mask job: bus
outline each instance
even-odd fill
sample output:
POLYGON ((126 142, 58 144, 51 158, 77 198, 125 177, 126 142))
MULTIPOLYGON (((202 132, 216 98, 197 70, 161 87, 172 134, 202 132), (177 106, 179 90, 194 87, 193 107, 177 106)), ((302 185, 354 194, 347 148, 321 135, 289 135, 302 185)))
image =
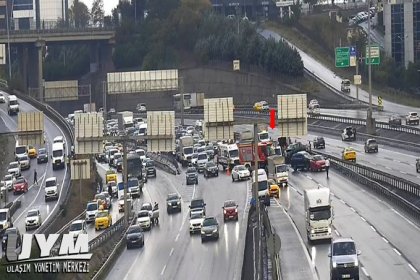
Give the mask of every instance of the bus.
POLYGON ((127 167, 128 165, 127 171, 128 177, 135 177, 139 180, 142 180, 143 178, 143 173, 142 171, 143 167, 142 162, 140 156, 136 153, 128 153, 127 156, 127 167))
MULTIPOLYGON (((190 110, 191 108, 191 94, 185 93, 184 96, 184 110, 190 110)), ((174 106, 177 111, 181 111, 181 94, 178 94, 174 95, 174 106)))

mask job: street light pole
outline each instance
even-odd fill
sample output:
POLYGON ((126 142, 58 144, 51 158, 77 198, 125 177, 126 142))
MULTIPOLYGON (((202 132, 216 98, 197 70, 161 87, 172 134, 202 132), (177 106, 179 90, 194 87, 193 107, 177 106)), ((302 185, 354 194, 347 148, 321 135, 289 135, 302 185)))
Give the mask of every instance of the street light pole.
POLYGON ((184 86, 183 81, 184 81, 183 77, 181 77, 179 78, 180 86, 180 91, 181 107, 181 126, 184 126, 184 105, 185 107, 184 100, 184 86))
POLYGON ((257 123, 254 123, 254 157, 253 155, 254 163, 254 182, 256 183, 252 184, 252 191, 255 201, 257 220, 258 247, 256 257, 257 255, 257 260, 254 260, 257 265, 256 271, 257 275, 257 279, 261 279, 262 258, 261 233, 261 222, 260 203, 258 191, 258 135, 258 128, 257 123))
POLYGON ((371 20, 369 11, 370 7, 370 0, 368 0, 367 3, 368 23, 368 48, 366 58, 368 61, 368 69, 369 95, 369 106, 367 114, 367 130, 368 134, 373 134, 372 115, 372 91, 371 70, 371 39, 370 35, 371 25, 371 20))
POLYGON ((9 15, 8 5, 8 1, 6 1, 6 26, 7 32, 8 50, 8 66, 9 76, 9 80, 11 80, 11 75, 12 77, 11 70, 11 57, 10 38, 9 15))

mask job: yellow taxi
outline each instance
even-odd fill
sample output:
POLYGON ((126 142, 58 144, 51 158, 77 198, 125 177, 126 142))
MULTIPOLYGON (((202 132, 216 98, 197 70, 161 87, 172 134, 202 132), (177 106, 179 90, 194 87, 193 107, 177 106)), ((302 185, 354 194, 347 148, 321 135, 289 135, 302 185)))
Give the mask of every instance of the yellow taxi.
POLYGON ((37 151, 35 147, 31 145, 29 145, 28 148, 28 154, 29 158, 36 158, 37 156, 37 151))
POLYGON ((106 171, 106 184, 107 184, 112 181, 117 182, 117 173, 113 170, 110 170, 106 171))
POLYGON ((348 148, 344 148, 342 152, 342 159, 345 160, 352 161, 356 162, 356 151, 351 147, 346 147, 348 148))
POLYGON ((262 110, 262 104, 260 102, 256 102, 253 107, 254 111, 257 111, 258 112, 262 110))
MULTIPOLYGON (((98 230, 102 228, 104 229, 110 227, 112 224, 112 217, 108 210, 101 210, 97 212, 95 218, 95 230, 98 230)), ((101 205, 99 209, 103 209, 101 205)))
POLYGON ((269 193, 270 197, 275 197, 279 198, 280 193, 280 189, 279 187, 274 180, 268 180, 269 188, 269 193))

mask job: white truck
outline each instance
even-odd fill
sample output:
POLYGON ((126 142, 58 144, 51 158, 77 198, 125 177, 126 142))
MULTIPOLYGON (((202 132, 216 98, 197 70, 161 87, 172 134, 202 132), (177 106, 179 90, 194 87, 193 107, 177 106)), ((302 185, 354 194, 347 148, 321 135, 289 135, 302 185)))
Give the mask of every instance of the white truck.
POLYGON ((317 100, 316 99, 312 99, 309 104, 308 106, 308 110, 310 114, 320 114, 320 106, 317 100))
POLYGON ((232 169, 235 165, 239 165, 239 153, 238 146, 235 144, 230 144, 219 142, 218 145, 217 161, 217 165, 221 165, 224 171, 227 168, 232 169))
POLYGON ((419 125, 419 116, 417 112, 409 112, 407 116, 406 117, 406 125, 419 125))
POLYGON ((284 187, 288 186, 288 167, 285 163, 285 158, 282 156, 278 155, 268 156, 267 161, 268 179, 272 179, 276 182, 279 187, 284 187))
POLYGON ((118 127, 120 131, 124 131, 129 127, 134 127, 133 116, 133 112, 129 111, 123 111, 117 113, 118 123, 118 127))
POLYGON ((319 188, 317 189, 310 189, 304 191, 304 200, 306 227, 308 241, 324 239, 332 239, 332 220, 333 216, 331 204, 330 193, 329 188, 319 188))
POLYGON ((188 162, 191 162, 194 148, 193 147, 194 142, 192 136, 184 136, 179 139, 179 144, 177 154, 177 158, 181 163, 184 167, 188 165, 188 162))

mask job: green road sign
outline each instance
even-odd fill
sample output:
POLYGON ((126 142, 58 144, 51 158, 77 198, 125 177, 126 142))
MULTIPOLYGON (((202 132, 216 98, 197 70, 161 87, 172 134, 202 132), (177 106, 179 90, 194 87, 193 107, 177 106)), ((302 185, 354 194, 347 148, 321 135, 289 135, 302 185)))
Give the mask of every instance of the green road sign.
POLYGON ((339 47, 335 49, 335 66, 340 68, 345 67, 349 67, 350 65, 350 48, 348 47, 339 47))
POLYGON ((380 63, 380 50, 379 46, 377 46, 371 45, 370 50, 370 57, 369 54, 369 48, 370 47, 366 46, 366 57, 365 62, 366 60, 366 65, 370 64, 373 65, 379 65, 380 63))

